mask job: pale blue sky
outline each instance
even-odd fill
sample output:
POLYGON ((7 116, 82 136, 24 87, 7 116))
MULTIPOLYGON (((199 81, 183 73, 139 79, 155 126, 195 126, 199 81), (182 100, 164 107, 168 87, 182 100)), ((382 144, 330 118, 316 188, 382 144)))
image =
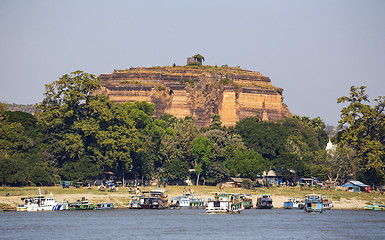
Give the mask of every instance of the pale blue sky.
POLYGON ((42 101, 45 85, 54 81, 64 74, 77 70, 81 70, 97 75, 131 67, 146 66, 185 65, 187 57, 199 53, 204 56, 208 65, 221 65, 226 64, 260 72, 270 78, 274 86, 284 88, 284 100, 293 114, 321 118, 328 124, 337 125, 342 105, 337 103, 336 98, 349 94, 350 85, 360 86, 364 84, 371 99, 385 94, 385 1, 332 0, 312 1, 308 0, 230 1, 169 1, 96 1, 77 1, 0 0, 0 100, 8 103, 33 104, 42 101))

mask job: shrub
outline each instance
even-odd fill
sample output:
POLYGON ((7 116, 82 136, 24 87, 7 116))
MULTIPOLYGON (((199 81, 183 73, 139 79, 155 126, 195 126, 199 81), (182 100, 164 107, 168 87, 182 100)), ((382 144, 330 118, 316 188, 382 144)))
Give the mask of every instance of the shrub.
POLYGON ((195 84, 194 86, 194 81, 191 79, 183 79, 183 77, 180 81, 180 83, 184 84, 187 83, 193 88, 194 88, 195 84))
POLYGON ((219 83, 222 85, 226 85, 233 84, 233 81, 232 81, 228 79, 224 78, 222 79, 221 79, 219 83))

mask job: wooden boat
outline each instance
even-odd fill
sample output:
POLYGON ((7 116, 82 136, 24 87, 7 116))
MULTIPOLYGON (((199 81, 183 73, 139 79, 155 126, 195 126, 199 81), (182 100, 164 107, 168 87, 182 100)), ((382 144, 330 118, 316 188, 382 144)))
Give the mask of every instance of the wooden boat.
POLYGON ((183 194, 185 195, 171 198, 170 207, 173 208, 203 208, 207 206, 206 202, 204 198, 200 197, 200 194, 183 194))
POLYGON ((322 213, 324 210, 323 205, 322 198, 320 195, 314 194, 310 194, 305 197, 305 202, 304 211, 308 213, 314 212, 317 213, 322 213))
POLYGON ((252 195, 250 194, 241 194, 240 196, 243 202, 243 205, 245 209, 251 209, 253 206, 252 195))
POLYGON ((97 203, 96 208, 95 206, 95 210, 110 210, 114 208, 114 204, 112 203, 97 203))
POLYGON ((272 195, 266 194, 263 195, 257 198, 256 208, 259 209, 272 209, 273 207, 273 200, 271 196, 272 195))
POLYGON ((382 205, 376 204, 373 206, 373 210, 377 211, 381 210, 385 210, 385 205, 382 205))
POLYGON ((27 206, 26 206, 23 204, 19 205, 18 204, 18 208, 17 206, 16 211, 27 211, 27 206))
POLYGON ((292 209, 295 202, 295 198, 292 198, 288 199, 288 201, 284 202, 284 209, 292 209))
POLYGON ((138 195, 133 195, 135 196, 131 196, 130 202, 129 204, 129 208, 132 209, 140 209, 142 208, 139 203, 140 201, 140 197, 142 196, 138 195))
POLYGON ((288 199, 288 201, 284 202, 284 208, 287 209, 302 209, 304 205, 303 201, 299 198, 300 199, 296 198, 292 197, 293 198, 288 199))
POLYGON ((333 204, 332 202, 328 196, 322 196, 323 208, 325 210, 331 210, 332 206, 333 208, 333 204))
POLYGON ((155 189, 148 192, 143 192, 142 196, 140 197, 139 204, 140 205, 142 209, 163 209, 168 208, 168 197, 165 193, 165 189, 155 189))
POLYGON ((90 202, 83 197, 82 200, 77 200, 77 202, 71 203, 69 203, 69 209, 72 210, 93 210, 94 208, 94 206, 92 202, 90 202))
POLYGON ((206 208, 206 212, 209 213, 240 213, 243 209, 244 211, 243 202, 241 198, 240 195, 241 194, 222 193, 215 193, 214 198, 213 200, 209 200, 206 208))
POLYGON ((365 210, 370 210, 381 211, 385 210, 385 205, 380 205, 375 203, 371 205, 366 205, 365 208, 365 210))
POLYGON ((190 208, 205 208, 207 205, 207 201, 206 203, 205 198, 200 197, 200 194, 191 194, 190 197, 190 208))

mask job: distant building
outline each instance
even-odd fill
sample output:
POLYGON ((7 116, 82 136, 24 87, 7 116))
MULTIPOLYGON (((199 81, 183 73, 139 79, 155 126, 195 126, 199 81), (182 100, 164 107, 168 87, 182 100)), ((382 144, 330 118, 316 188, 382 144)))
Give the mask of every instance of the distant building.
POLYGON ((192 64, 198 63, 202 64, 203 63, 203 59, 198 58, 194 57, 188 57, 187 60, 187 65, 192 64))
POLYGON ((361 192, 363 191, 370 192, 370 186, 363 183, 359 181, 349 181, 344 184, 340 186, 346 190, 344 191, 355 192, 361 192))
POLYGON ((226 187, 240 188, 242 187, 242 183, 245 179, 246 180, 250 182, 253 182, 250 179, 246 178, 239 178, 235 177, 231 177, 223 184, 222 185, 226 187))
POLYGON ((300 178, 297 180, 301 187, 302 186, 312 186, 317 185, 317 184, 319 181, 320 180, 310 177, 306 178, 300 178))
POLYGON ((274 169, 270 169, 268 172, 264 171, 262 175, 263 176, 258 176, 256 180, 261 184, 264 184, 266 182, 273 185, 277 185, 281 184, 282 180, 282 176, 281 175, 277 175, 276 171, 274 169))

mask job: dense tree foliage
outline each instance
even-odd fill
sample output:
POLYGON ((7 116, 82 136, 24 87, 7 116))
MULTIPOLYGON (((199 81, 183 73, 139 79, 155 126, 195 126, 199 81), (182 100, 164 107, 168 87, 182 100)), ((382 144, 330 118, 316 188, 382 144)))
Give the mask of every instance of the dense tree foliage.
POLYGON ((357 156, 360 160, 360 170, 357 177, 361 180, 372 185, 383 183, 385 180, 385 173, 384 171, 385 161, 385 97, 381 96, 374 100, 375 103, 373 107, 369 103, 369 97, 365 92, 366 86, 356 87, 352 86, 350 90, 350 95, 338 98, 338 103, 348 103, 348 105, 341 110, 341 119, 339 122, 339 127, 344 129, 338 133, 337 138, 339 143, 349 145, 357 152, 357 156))
POLYGON ((281 120, 277 122, 263 122, 256 118, 247 118, 238 122, 235 131, 241 135, 247 147, 262 155, 263 158, 268 160, 267 164, 270 168, 279 169, 282 175, 286 178, 310 176, 311 172, 310 164, 314 159, 315 152, 325 148, 327 140, 327 134, 324 132, 322 122, 319 122, 319 118, 311 119, 304 117, 294 116, 294 117, 281 120))
POLYGON ((384 110, 385 104, 383 96, 376 99, 376 105, 372 106, 365 104, 368 100, 364 87, 358 88, 352 87, 350 96, 338 98, 340 103, 349 102, 348 106, 342 109, 340 127, 345 126, 344 130, 339 132, 336 138, 338 145, 333 151, 326 151, 327 136, 324 124, 320 118, 314 118, 295 116, 275 122, 264 122, 257 118, 247 118, 240 121, 233 127, 228 128, 223 126, 220 115, 213 115, 209 126, 198 130, 190 115, 181 120, 166 114, 157 119, 153 118, 155 111, 154 105, 143 102, 116 104, 106 96, 94 94, 99 88, 98 79, 93 75, 78 71, 66 75, 46 87, 45 98, 37 107, 39 111, 36 116, 21 112, 7 112, 6 104, 0 102, 0 185, 52 185, 61 179, 79 181, 92 181, 112 172, 119 178, 124 177, 145 180, 160 179, 169 183, 181 183, 190 178, 196 184, 208 184, 213 185, 227 180, 231 176, 253 179, 272 168, 286 180, 290 180, 296 177, 315 177, 335 183, 356 177, 371 185, 384 182, 384 130, 384 110))
POLYGON ((32 184, 39 185, 51 185, 58 179, 55 173, 54 164, 50 155, 45 149, 44 145, 41 141, 41 138, 36 127, 36 119, 30 114, 22 112, 12 112, 2 111, 0 115, 0 185, 28 185, 32 184))
POLYGON ((332 185, 337 185, 337 183, 342 182, 346 180, 354 178, 359 168, 359 159, 357 158, 355 150, 351 148, 346 145, 342 145, 336 148, 326 151, 323 150, 316 153, 314 162, 312 164, 313 169, 313 173, 318 176, 322 179, 328 179, 332 185))

